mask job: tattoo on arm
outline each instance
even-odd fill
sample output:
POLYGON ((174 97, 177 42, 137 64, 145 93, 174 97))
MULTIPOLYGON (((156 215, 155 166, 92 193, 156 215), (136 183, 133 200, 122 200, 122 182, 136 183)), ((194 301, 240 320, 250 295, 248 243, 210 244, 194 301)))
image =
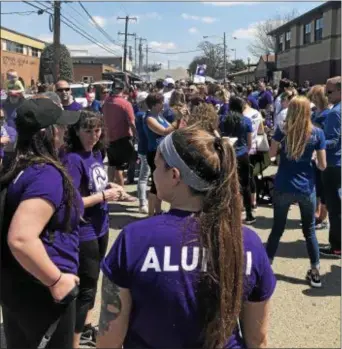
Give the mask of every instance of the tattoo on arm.
POLYGON ((102 291, 101 310, 99 326, 99 335, 105 335, 105 333, 109 331, 110 326, 110 322, 116 320, 120 315, 122 308, 122 303, 120 297, 120 288, 111 281, 105 276, 103 276, 102 291))

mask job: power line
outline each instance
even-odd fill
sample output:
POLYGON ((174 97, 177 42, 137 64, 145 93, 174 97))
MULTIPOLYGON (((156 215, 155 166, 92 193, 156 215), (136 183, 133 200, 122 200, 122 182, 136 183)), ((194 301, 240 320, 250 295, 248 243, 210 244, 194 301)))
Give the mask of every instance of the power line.
POLYGON ((175 52, 167 52, 153 51, 149 50, 148 52, 150 53, 161 54, 168 54, 166 55, 175 54, 182 54, 198 52, 202 52, 204 51, 200 49, 196 49, 196 50, 185 51, 175 52))
MULTIPOLYGON (((117 55, 118 53, 98 42, 97 42, 95 38, 85 32, 80 28, 73 24, 69 24, 69 23, 63 20, 60 20, 71 29, 80 35, 85 38, 89 41, 93 43, 97 46, 112 54, 117 55)), ((27 1, 22 1, 25 3, 29 5, 38 9, 42 10, 42 9, 31 3, 27 1)), ((44 11, 51 15, 52 15, 52 13, 48 11, 44 11)), ((68 20, 65 16, 61 16, 67 20, 68 20)))
POLYGON ((79 0, 78 2, 79 4, 84 11, 90 19, 95 26, 108 40, 114 44, 117 44, 115 40, 97 23, 84 6, 79 0))
POLYGON ((44 11, 42 10, 40 11, 29 11, 13 12, 4 12, 0 13, 2 15, 27 15, 36 14, 40 15, 43 14, 44 11))

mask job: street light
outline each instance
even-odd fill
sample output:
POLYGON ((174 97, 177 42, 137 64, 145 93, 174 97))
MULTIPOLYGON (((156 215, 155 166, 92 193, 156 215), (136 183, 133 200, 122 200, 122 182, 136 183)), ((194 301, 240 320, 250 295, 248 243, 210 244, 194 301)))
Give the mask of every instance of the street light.
MULTIPOLYGON (((227 55, 226 38, 226 34, 224 31, 223 36, 224 56, 224 83, 226 83, 227 71, 227 55)), ((217 37, 221 38, 223 37, 221 37, 217 35, 213 35, 209 36, 203 36, 203 40, 204 39, 211 37, 217 37)), ((237 40, 237 37, 232 36, 233 39, 236 40, 237 40)), ((236 55, 236 52, 235 53, 236 55)))

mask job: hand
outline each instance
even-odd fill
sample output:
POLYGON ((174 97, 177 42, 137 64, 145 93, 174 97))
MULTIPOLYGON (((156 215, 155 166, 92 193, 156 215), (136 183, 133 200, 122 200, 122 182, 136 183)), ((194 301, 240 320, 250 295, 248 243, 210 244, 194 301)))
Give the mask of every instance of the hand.
POLYGON ((3 137, 0 137, 0 144, 5 145, 9 143, 11 142, 9 141, 11 141, 9 137, 5 136, 1 136, 3 137))
POLYGON ((79 285, 79 279, 76 275, 64 273, 62 273, 60 280, 54 286, 49 288, 51 294, 55 301, 59 302, 64 299, 67 294, 76 286, 74 285, 79 285))
POLYGON ((111 188, 104 191, 105 196, 105 200, 108 201, 115 201, 119 199, 123 196, 124 192, 123 187, 122 189, 119 185, 119 188, 111 188))
POLYGON ((123 187, 115 183, 111 182, 109 182, 108 185, 109 188, 111 188, 119 190, 124 190, 123 187))

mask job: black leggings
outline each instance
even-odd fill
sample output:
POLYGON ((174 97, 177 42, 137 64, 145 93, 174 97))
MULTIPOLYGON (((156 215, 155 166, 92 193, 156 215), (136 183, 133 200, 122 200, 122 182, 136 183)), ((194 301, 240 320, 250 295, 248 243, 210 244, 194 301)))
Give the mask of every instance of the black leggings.
POLYGON ((88 311, 94 307, 100 270, 100 264, 105 255, 107 249, 109 233, 108 233, 98 239, 82 242, 80 243, 79 262, 80 263, 78 276, 80 277, 79 294, 76 303, 76 320, 75 333, 82 333, 84 327, 88 311))
POLYGON ((147 161, 150 168, 151 176, 151 184, 150 193, 156 195, 157 195, 157 192, 155 184, 153 177, 153 173, 156 168, 154 161, 156 155, 156 151, 152 151, 151 153, 150 150, 147 154, 147 161))
POLYGON ((237 157, 238 169, 238 174, 240 183, 241 191, 243 197, 243 201, 247 216, 252 214, 251 194, 250 185, 250 166, 249 157, 247 153, 243 155, 239 157, 237 157))
MULTIPOLYGON (((73 345, 73 338, 75 325, 76 303, 75 301, 68 305, 62 305, 55 303, 47 287, 37 283, 26 282, 23 284, 15 283, 11 284, 12 292, 12 297, 7 304, 2 304, 4 330, 8 349, 17 348, 37 348, 43 336, 51 325, 60 317, 58 325, 51 339, 46 348, 62 348, 71 349, 73 345)), ((8 286, 12 283, 2 278, 1 282, 6 282, 8 286)))

